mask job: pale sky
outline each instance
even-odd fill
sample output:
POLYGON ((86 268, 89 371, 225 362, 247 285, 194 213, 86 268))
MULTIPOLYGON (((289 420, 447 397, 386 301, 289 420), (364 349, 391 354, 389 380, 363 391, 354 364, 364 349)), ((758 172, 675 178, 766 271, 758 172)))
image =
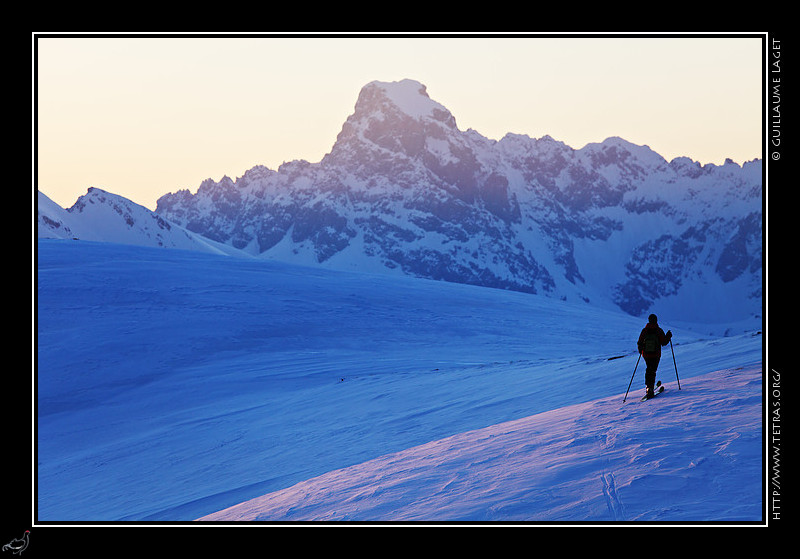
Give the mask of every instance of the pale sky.
POLYGON ((331 149, 343 123, 352 112, 361 87, 372 81, 418 80, 426 86, 430 97, 450 109, 460 130, 471 128, 489 138, 499 139, 509 132, 538 137, 548 135, 576 149, 614 135, 651 148, 668 160, 683 155, 700 162, 722 164, 727 157, 740 164, 762 156, 762 38, 663 38, 441 37, 437 38, 251 37, 171 38, 33 37, 38 50, 31 75, 38 71, 38 103, 32 103, 38 120, 38 188, 62 207, 69 207, 93 185, 153 209, 159 196, 185 188, 195 193, 203 179, 237 178, 258 164, 275 170, 284 162, 302 158, 315 164, 331 149))

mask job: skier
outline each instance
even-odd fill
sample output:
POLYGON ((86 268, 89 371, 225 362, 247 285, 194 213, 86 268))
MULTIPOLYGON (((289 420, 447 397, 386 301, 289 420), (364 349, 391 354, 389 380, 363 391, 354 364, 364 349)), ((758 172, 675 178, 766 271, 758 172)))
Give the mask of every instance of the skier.
POLYGON ((670 342, 672 335, 671 331, 664 332, 658 325, 656 314, 651 314, 648 318, 648 323, 641 332, 637 344, 639 352, 644 359, 646 364, 645 380, 646 390, 646 398, 654 397, 654 386, 656 374, 661 355, 661 346, 665 346, 670 342))

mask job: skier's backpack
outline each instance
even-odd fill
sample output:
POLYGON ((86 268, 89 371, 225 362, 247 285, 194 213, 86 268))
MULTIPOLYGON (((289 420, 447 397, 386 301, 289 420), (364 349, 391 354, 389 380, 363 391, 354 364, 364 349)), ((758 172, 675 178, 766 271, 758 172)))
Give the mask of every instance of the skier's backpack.
POLYGON ((646 353, 656 353, 660 347, 660 343, 658 330, 654 329, 647 329, 644 335, 644 339, 643 350, 646 353))

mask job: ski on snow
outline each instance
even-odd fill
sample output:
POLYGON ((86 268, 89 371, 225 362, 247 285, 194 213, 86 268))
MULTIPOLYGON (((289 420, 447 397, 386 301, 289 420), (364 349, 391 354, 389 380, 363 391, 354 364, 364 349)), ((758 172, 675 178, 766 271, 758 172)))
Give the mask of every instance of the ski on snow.
POLYGON ((659 394, 663 392, 665 387, 661 385, 661 381, 658 381, 655 387, 654 392, 652 396, 648 396, 646 393, 641 399, 641 401, 643 401, 654 398, 659 394))

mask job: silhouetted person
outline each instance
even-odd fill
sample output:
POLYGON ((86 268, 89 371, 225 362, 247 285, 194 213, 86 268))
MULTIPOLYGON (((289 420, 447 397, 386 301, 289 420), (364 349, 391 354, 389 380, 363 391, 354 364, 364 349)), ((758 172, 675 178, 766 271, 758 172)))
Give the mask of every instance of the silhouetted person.
POLYGON ((644 359, 646 364, 645 380, 646 390, 646 396, 651 398, 654 394, 654 386, 656 374, 661 355, 661 347, 666 345, 670 342, 672 335, 671 331, 664 332, 659 326, 657 322, 657 315, 651 314, 648 318, 648 323, 642 331, 639 337, 637 345, 640 353, 644 359))

